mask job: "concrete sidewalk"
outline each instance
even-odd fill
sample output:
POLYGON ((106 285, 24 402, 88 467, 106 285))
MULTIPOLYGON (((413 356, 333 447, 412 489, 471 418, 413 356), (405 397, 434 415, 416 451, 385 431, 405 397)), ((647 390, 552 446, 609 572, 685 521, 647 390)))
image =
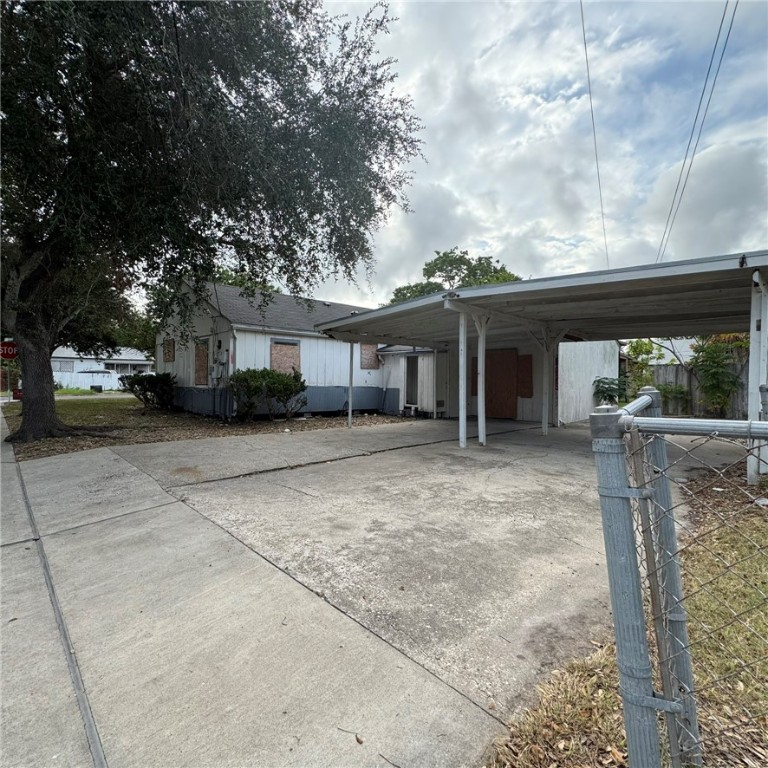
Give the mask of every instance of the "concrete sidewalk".
POLYGON ((417 442, 418 430, 401 434, 360 429, 336 438, 318 432, 226 440, 207 440, 105 449, 25 462, 18 473, 9 445, 2 443, 2 515, 0 522, 2 581, 2 765, 236 766, 477 766, 488 743, 503 730, 501 722, 459 691, 259 555, 228 532, 167 492, 174 485, 356 455, 417 442), (245 452, 239 441, 252 441, 245 452))

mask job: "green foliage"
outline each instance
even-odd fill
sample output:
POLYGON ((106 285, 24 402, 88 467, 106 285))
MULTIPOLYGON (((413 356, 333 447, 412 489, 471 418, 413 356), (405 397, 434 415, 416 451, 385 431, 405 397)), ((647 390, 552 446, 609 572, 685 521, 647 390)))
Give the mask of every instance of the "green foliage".
POLYGON ((245 421, 253 419, 261 408, 265 407, 271 419, 281 414, 290 419, 308 403, 305 394, 307 386, 300 373, 295 369, 289 374, 267 368, 238 370, 229 377, 229 383, 236 401, 238 418, 245 421))
POLYGON ((455 247, 448 251, 435 251, 436 257, 425 264, 422 271, 425 281, 398 287, 393 293, 390 304, 447 290, 488 284, 518 281, 520 277, 510 272, 499 260, 495 260, 488 256, 474 258, 470 257, 467 251, 455 247))
POLYGON ((393 291, 393 295, 390 304, 396 304, 404 301, 429 295, 440 292, 445 290, 445 286, 440 283, 432 281, 425 281, 417 283, 400 286, 393 291))
MULTIPOLYGON (((378 4, 357 21, 330 15, 318 0, 247 2, 75 2, 36 3, 8 0, 1 4, 3 221, 2 329, 40 357, 58 344, 101 352, 118 347, 116 316, 126 309, 126 296, 137 287, 162 287, 164 318, 190 319, 192 299, 203 297, 204 285, 223 261, 257 288, 278 281, 294 294, 308 293, 327 273, 353 279, 358 267, 373 263, 371 233, 381 225, 394 205, 408 208, 404 192, 412 176, 405 166, 420 153, 419 124, 409 98, 394 91, 393 60, 378 57, 377 42, 393 22, 386 7, 378 4), (192 298, 182 288, 186 281, 196 289, 192 298)), ((49 381, 22 370, 27 404, 18 440, 51 434, 55 421, 49 381)))
POLYGON ((159 327, 157 322, 147 313, 132 308, 127 311, 119 324, 116 333, 116 339, 120 347, 128 347, 139 350, 153 357, 155 353, 156 337, 159 327))
POLYGON ((664 409, 668 409, 673 402, 679 402, 686 412, 689 408, 691 397, 688 387, 682 384, 662 383, 654 384, 662 397, 662 401, 664 409))
POLYGON ((743 346, 740 339, 735 346, 732 340, 718 335, 699 339, 692 347, 694 355, 690 362, 691 367, 698 380, 707 410, 715 416, 721 418, 725 417, 732 396, 742 388, 741 379, 735 368, 739 363, 739 359, 743 354, 743 346))
POLYGON ((596 377, 593 382, 593 392, 596 399, 602 404, 618 404, 620 387, 618 378, 606 377, 596 377))
POLYGON ((634 398, 642 387, 654 385, 654 379, 652 365, 664 357, 663 351, 650 339, 634 339, 628 343, 625 349, 628 359, 627 398, 634 398))
POLYGON ((227 267, 218 267, 212 277, 213 281, 219 284, 228 285, 242 288, 251 293, 255 289, 268 295, 281 294, 283 289, 273 283, 267 282, 260 282, 257 276, 250 273, 242 266, 237 270, 233 270, 227 267))
POLYGON ((149 374, 135 374, 122 376, 118 379, 121 385, 135 396, 148 408, 164 410, 171 410, 174 406, 174 398, 175 376, 169 373, 149 374))

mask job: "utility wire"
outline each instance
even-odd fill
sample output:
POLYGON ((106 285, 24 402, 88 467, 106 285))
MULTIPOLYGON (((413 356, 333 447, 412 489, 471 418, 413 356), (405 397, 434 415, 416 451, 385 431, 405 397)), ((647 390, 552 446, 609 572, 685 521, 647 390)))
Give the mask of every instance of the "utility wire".
POLYGON ((584 47, 587 77, 590 108, 595 156, 597 177, 604 239, 606 262, 607 268, 610 268, 606 229, 601 180, 599 166, 595 119, 594 115, 591 82, 586 36, 584 15, 583 0, 580 0, 581 23, 582 29, 584 47))
POLYGON ((730 0, 726 0, 719 26, 717 35, 699 100, 691 132, 666 221, 664 230, 657 254, 656 262, 660 263, 663 259, 668 245, 674 223, 681 204, 684 192, 686 188, 709 108, 721 66, 730 36, 739 2, 735 2, 729 25, 712 82, 707 100, 689 162, 688 155, 690 149, 710 75, 730 0))

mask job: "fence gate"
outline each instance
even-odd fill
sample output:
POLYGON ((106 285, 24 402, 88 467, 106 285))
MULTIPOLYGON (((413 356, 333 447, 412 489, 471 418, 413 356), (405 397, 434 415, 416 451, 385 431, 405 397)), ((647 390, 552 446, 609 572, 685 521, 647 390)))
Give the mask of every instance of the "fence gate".
POLYGON ((761 441, 768 439, 768 421, 747 422, 661 418, 661 396, 653 388, 644 388, 637 399, 621 410, 603 406, 590 418, 596 463, 629 759, 632 768, 703 766, 768 766, 768 484, 747 486, 747 457, 765 455, 761 441))

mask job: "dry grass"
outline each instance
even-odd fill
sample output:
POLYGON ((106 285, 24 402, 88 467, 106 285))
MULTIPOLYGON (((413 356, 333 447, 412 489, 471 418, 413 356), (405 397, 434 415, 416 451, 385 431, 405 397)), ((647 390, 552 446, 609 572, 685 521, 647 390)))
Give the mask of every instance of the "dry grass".
MULTIPOLYGON (((706 768, 764 768, 768 763, 768 609, 764 596, 768 591, 768 510, 754 505, 743 481, 744 471, 742 466, 723 475, 699 477, 686 486, 694 495, 689 505, 690 530, 683 535, 681 557, 686 594, 696 594, 686 601, 696 684, 702 688, 697 701, 706 768), (728 623, 734 612, 746 620, 728 623), (752 664, 746 671, 739 659, 752 664), (713 490, 728 485, 726 492, 713 490)), ((488 768, 599 768, 603 766, 626 766, 626 748, 619 695, 615 650, 612 641, 588 658, 573 662, 539 687, 539 704, 511 724, 508 736, 494 746, 488 768)))
MULTIPOLYGON (((57 401, 57 413, 64 423, 71 426, 94 428, 99 432, 98 436, 76 436, 13 444, 17 457, 20 461, 114 445, 160 442, 281 432, 288 428, 293 432, 346 426, 346 417, 320 417, 271 422, 267 420, 247 423, 226 423, 214 418, 179 412, 165 412, 145 410, 142 404, 132 398, 97 397, 57 401)), ((353 425, 357 427, 402 422, 399 417, 372 415, 354 416, 353 425)), ((2 408, 11 432, 19 426, 21 417, 21 403, 12 403, 2 408)))

